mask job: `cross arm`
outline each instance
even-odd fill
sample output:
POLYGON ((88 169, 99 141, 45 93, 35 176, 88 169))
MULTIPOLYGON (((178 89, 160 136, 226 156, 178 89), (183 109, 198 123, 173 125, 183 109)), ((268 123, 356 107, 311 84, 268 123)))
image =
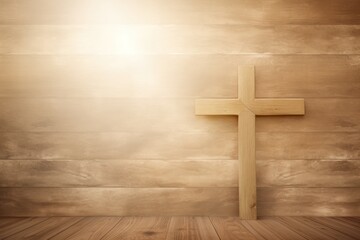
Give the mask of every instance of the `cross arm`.
POLYGON ((198 115, 239 115, 239 113, 247 109, 246 108, 238 99, 197 99, 195 102, 195 114, 198 115))
POLYGON ((304 103, 304 99, 292 99, 294 98, 286 99, 255 99, 255 70, 254 66, 240 66, 238 69, 238 74, 239 78, 238 89, 239 100, 245 104, 251 111, 257 115, 304 115, 305 111, 304 103))
POLYGON ((291 98, 289 99, 255 99, 249 103, 247 103, 247 106, 257 115, 303 115, 305 114, 305 110, 304 99, 296 99, 291 98))

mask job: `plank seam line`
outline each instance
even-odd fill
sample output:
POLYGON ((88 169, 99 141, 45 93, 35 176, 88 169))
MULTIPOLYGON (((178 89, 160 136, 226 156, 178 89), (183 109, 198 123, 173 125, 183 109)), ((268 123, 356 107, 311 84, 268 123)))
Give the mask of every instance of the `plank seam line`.
POLYGON ((59 232, 49 238, 50 239, 65 231, 74 225, 81 221, 84 217, 81 217, 80 219, 66 228, 59 232))
POLYGON ((116 223, 117 224, 113 224, 115 225, 110 229, 109 230, 107 233, 102 236, 100 240, 104 239, 114 228, 115 230, 115 228, 123 218, 124 217, 120 217, 116 223))
MULTIPOLYGON (((35 226, 48 220, 50 218, 48 217, 44 219, 44 220, 37 223, 33 225, 31 225, 28 227, 23 229, 8 236, 6 238, 10 237, 14 235, 22 232, 30 228, 35 226)), ((30 219, 34 219, 34 217, 33 217, 30 219)))

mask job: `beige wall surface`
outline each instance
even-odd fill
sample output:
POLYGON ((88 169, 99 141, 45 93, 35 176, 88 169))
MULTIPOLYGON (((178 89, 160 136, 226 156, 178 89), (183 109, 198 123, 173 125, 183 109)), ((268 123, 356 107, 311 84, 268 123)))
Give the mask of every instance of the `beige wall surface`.
POLYGON ((256 97, 289 97, 305 98, 306 116, 256 117, 256 148, 258 216, 360 216, 360 2, 356 0, 308 0, 302 1, 280 0, 174 0, 137 1, 123 0, 0 0, 0 216, 92 216, 115 215, 219 215, 236 216, 238 212, 237 118, 230 116, 194 116, 194 98, 233 98, 237 96, 237 65, 251 65, 256 66, 256 97))

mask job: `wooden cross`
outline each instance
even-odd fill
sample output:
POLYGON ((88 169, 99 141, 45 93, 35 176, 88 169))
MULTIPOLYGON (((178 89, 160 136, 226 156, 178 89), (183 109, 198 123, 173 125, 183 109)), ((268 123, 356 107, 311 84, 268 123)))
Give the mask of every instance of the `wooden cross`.
POLYGON ((304 99, 277 99, 267 98, 261 99, 255 98, 255 66, 240 66, 238 69, 238 99, 196 99, 195 108, 196 115, 238 115, 238 143, 239 165, 239 214, 241 219, 256 219, 257 215, 256 208, 256 173, 255 150, 255 115, 304 115, 305 111, 304 103, 304 99))

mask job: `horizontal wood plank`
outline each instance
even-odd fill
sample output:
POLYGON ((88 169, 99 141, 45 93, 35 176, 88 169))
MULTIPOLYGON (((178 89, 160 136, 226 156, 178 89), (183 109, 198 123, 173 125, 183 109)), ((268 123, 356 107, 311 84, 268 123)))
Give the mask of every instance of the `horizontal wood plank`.
POLYGON ((66 133, 2 133, 0 144, 0 159, 83 159, 87 160, 98 159, 116 159, 131 160, 136 159, 145 160, 149 159, 158 160, 200 160, 205 159, 209 160, 236 159, 237 153, 237 134, 233 133, 224 133, 218 134, 190 132, 177 132, 175 131, 169 132, 128 133, 122 132, 66 133))
POLYGON ((257 187, 275 187, 279 186, 298 187, 356 187, 360 186, 360 161, 356 160, 341 160, 337 161, 333 160, 257 160, 257 187))
MULTIPOLYGON (((195 99, 181 98, 162 99, 156 98, 69 98, 64 99, 56 98, 30 98, 3 98, 0 102, 1 111, 0 116, 0 132, 57 132, 61 131, 72 132, 117 131, 134 132, 175 131, 188 131, 237 132, 237 116, 196 116, 195 99)), ((305 99, 306 105, 306 116, 271 116, 267 117, 261 116, 256 118, 256 132, 360 132, 360 110, 360 98, 345 99, 315 98, 305 99)), ((224 109, 220 106, 215 109, 198 106, 197 113, 201 115, 201 111, 226 111, 222 114, 234 114, 237 109, 224 109)))
MULTIPOLYGON (((0 187, 7 187, 133 187, 238 187, 238 161, 206 160, 189 160, 185 161, 175 160, 170 161, 158 160, 109 160, 105 161, 89 160, 76 161, 72 160, 53 161, 33 160, 0 160, 0 187)), ((257 160, 257 187, 357 187, 360 183, 359 173, 360 169, 360 160, 343 160, 339 161, 331 160, 257 160)))
POLYGON ((360 213, 359 205, 360 197, 360 188, 258 188, 258 211, 260 216, 320 216, 324 217, 327 216, 358 216, 360 213))
MULTIPOLYGON (((59 132, 43 133, 2 133, 0 144, 0 159, 51 160, 57 159, 84 160, 100 159, 145 160, 151 159, 158 160, 237 160, 237 133, 201 132, 174 132, 127 133, 123 132, 63 133, 59 132)), ((256 159, 263 160, 360 160, 359 144, 360 140, 360 133, 288 133, 256 133, 256 142, 256 159)))
POLYGON ((28 97, 32 98, 53 97, 63 98, 72 97, 145 97, 155 98, 162 97, 223 98, 237 98, 237 69, 239 65, 256 65, 256 97, 312 97, 319 98, 326 97, 337 98, 360 97, 360 82, 358 77, 360 73, 360 55, 257 55, 141 55, 138 59, 125 56, 89 56, 15 55, 0 55, 0 97, 28 97))
POLYGON ((0 186, 3 187, 150 187, 235 187, 238 185, 237 180, 237 161, 219 161, 215 160, 183 161, 140 160, 136 161, 122 160, 118 160, 98 161, 94 160, 72 161, 48 161, 15 160, 11 161, 0 161, 0 186))
POLYGON ((0 188, 0 212, 1 216, 102 216, 122 216, 173 215, 217 215, 224 216, 228 215, 235 216, 238 212, 238 188, 146 188, 50 188, 0 188))
POLYGON ((0 131, 7 132, 20 132, 24 131, 35 132, 47 132, 52 131, 59 132, 92 132, 97 131, 118 132, 118 131, 143 133, 145 132, 192 131, 203 132, 211 130, 223 132, 236 132, 237 122, 236 117, 228 118, 220 116, 214 117, 200 117, 195 115, 195 108, 194 99, 163 99, 141 98, 134 99, 112 98, 80 98, 62 99, 58 98, 44 99, 7 98, 0 101, 0 109, 2 109, 0 116, 0 131))
POLYGON ((324 98, 320 99, 316 98, 312 98, 308 99, 305 99, 305 116, 277 116, 265 117, 261 116, 256 118, 256 128, 257 132, 360 132, 360 121, 359 123, 360 115, 360 98, 346 99, 338 99, 324 98))
POLYGON ((274 26, 224 25, 133 25, 79 26, 24 25, 20 26, 12 25, 0 25, 0 36, 2 36, 2 44, 0 48, 0 54, 107 54, 127 55, 136 61, 138 54, 227 54, 266 53, 289 54, 360 54, 360 45, 358 38, 360 34, 360 25, 296 25, 292 26, 278 25, 274 26))
POLYGON ((287 133, 256 133, 257 149, 256 153, 257 159, 268 160, 309 160, 313 159, 342 160, 360 159, 360 150, 359 146, 360 140, 360 133, 345 133, 337 132, 339 133, 317 132, 312 133, 310 132, 291 132, 287 133))
MULTIPOLYGON (((237 188, 192 188, 182 189, 164 188, 154 189, 132 188, 121 189, 116 188, 0 188, 0 209, 1 216, 61 216, 65 215, 72 216, 90 216, 106 215, 110 216, 125 215, 205 215, 238 216, 238 195, 237 188)), ((258 216, 359 216, 358 204, 360 196, 358 188, 258 188, 258 216)))
POLYGON ((257 24, 360 24, 360 18, 359 14, 360 6, 358 0, 305 0, 300 2, 283 0, 273 1, 259 0, 255 1, 239 0, 212 1, 198 0, 194 1, 186 0, 169 1, 163 0, 150 1, 112 0, 107 1, 95 0, 63 0, 51 1, 41 0, 25 1, 0 0, 0 24, 101 24, 106 23, 167 24, 202 24, 206 23, 219 24, 246 24, 250 23, 257 24))

